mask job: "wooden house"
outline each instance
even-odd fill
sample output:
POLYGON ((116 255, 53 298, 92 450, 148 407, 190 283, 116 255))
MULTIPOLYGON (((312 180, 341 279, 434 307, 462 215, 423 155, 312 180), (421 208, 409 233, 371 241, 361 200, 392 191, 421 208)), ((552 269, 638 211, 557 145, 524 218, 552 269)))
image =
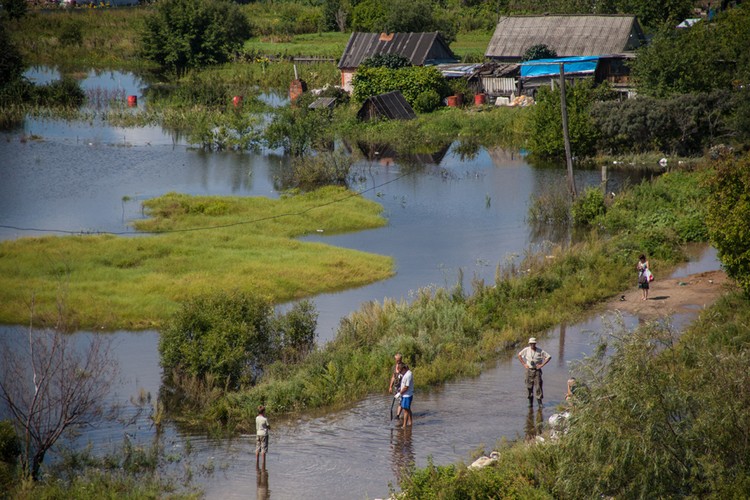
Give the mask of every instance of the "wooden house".
POLYGON ((635 16, 629 15, 550 15, 546 16, 509 16, 500 18, 485 54, 488 59, 499 62, 520 62, 526 52, 530 47, 543 44, 555 51, 558 57, 595 56, 631 53, 646 43, 646 38, 635 16))
POLYGON ((419 66, 434 65, 444 63, 457 62, 458 58, 454 55, 441 35, 437 32, 415 33, 369 33, 355 32, 352 33, 338 65, 341 72, 341 87, 350 93, 352 89, 352 80, 360 64, 366 59, 379 54, 397 54, 408 59, 413 66, 419 66))

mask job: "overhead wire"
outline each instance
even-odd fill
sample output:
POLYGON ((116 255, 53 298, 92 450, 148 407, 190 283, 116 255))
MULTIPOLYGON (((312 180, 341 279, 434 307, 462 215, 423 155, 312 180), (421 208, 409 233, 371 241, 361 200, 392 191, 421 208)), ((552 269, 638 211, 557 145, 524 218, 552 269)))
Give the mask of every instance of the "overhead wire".
MULTIPOLYGON (((202 226, 190 228, 172 229, 167 229, 149 233, 161 234, 200 231, 218 229, 261 222, 285 217, 298 216, 320 208, 342 202, 397 181, 411 174, 405 173, 385 182, 365 189, 350 193, 346 196, 324 203, 295 212, 291 212, 253 219, 225 224, 210 226, 202 226)), ((21 231, 46 232, 76 235, 112 235, 119 236, 139 234, 141 232, 135 231, 89 231, 79 230, 77 231, 58 229, 23 227, 11 225, 0 224, 0 228, 21 231)))

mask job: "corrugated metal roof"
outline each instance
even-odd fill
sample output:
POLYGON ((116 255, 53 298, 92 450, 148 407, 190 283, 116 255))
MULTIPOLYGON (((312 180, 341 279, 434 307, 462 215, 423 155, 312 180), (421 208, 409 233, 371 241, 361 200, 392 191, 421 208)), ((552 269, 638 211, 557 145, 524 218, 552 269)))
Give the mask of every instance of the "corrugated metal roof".
POLYGON ((358 112, 358 118, 365 120, 378 117, 382 117, 390 119, 397 119, 406 120, 415 119, 416 115, 412 108, 400 92, 396 91, 367 98, 358 112))
POLYGON ((521 16, 501 17, 486 52, 486 57, 504 59, 520 59, 529 48, 535 45, 544 44, 556 51, 558 57, 601 55, 632 51, 645 43, 645 37, 635 16, 579 15, 559 16, 521 16))
POLYGON ((394 33, 390 34, 353 32, 352 33, 338 65, 339 69, 350 68, 357 68, 362 61, 377 54, 389 54, 394 53, 406 57, 415 66, 420 66, 445 62, 455 62, 459 59, 453 54, 448 45, 438 32, 420 33, 394 33))

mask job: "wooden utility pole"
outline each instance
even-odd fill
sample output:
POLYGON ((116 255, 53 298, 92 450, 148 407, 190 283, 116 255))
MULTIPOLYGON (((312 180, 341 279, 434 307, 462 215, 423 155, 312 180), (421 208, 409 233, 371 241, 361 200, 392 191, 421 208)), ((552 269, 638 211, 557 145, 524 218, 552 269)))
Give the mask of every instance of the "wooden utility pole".
POLYGON ((561 103, 562 119, 564 142, 566 157, 569 190, 572 198, 575 199, 577 195, 573 173, 572 156, 569 135, 568 124, 568 120, 566 100, 566 90, 564 68, 564 63, 559 63, 560 81, 561 103))

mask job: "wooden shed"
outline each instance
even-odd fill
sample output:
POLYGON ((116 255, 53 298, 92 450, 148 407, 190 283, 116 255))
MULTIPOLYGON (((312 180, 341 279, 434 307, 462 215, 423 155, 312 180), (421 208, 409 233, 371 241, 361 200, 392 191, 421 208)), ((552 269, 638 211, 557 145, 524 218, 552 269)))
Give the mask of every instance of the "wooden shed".
POLYGON ((635 16, 629 15, 550 15, 546 16, 515 16, 501 17, 484 56, 492 60, 502 62, 519 62, 530 47, 543 44, 556 52, 558 57, 591 56, 617 54, 632 52, 646 43, 646 38, 635 16))
POLYGON ((365 121, 378 118, 409 120, 416 118, 416 115, 413 109, 400 92, 396 91, 371 97, 365 100, 357 115, 359 119, 365 121))
POLYGON ((341 72, 341 87, 350 92, 352 91, 352 79, 359 65, 366 59, 379 54, 398 54, 408 59, 413 66, 423 66, 454 62, 459 60, 452 52, 440 33, 436 32, 410 33, 369 33, 355 32, 352 33, 338 65, 341 72))

